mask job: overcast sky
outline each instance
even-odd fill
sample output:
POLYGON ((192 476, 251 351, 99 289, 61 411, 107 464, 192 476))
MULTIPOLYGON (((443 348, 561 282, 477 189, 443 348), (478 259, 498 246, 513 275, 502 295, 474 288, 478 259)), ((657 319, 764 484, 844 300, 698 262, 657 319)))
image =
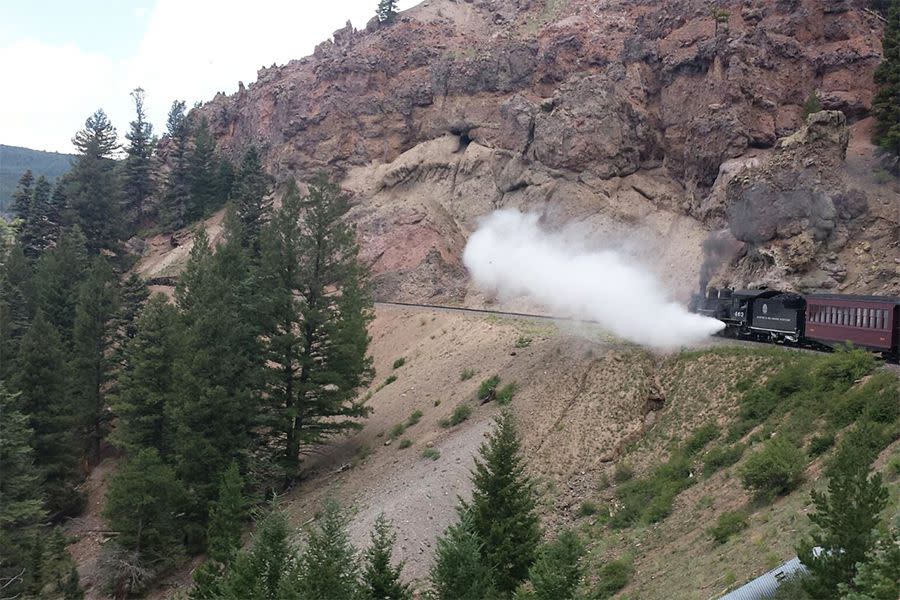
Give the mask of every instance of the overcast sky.
MULTIPOLYGON (((374 14, 378 0, 115 0, 38 0, 0 3, 0 126, 0 143, 51 151, 72 152, 71 138, 95 109, 104 108, 122 137, 134 115, 129 91, 139 86, 145 89, 145 104, 157 135, 164 130, 166 114, 173 100, 186 100, 189 105, 212 98, 218 91, 233 93, 240 82, 252 83, 259 68, 309 55, 317 45, 349 20, 360 30, 374 14)), ((419 0, 400 0, 400 9, 415 5, 419 0)))

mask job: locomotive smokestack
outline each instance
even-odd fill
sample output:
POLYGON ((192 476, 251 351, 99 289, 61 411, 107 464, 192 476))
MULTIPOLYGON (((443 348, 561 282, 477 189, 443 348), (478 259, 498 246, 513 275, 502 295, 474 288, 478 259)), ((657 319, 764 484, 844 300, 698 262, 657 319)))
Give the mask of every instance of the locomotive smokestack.
POLYGON ((613 250, 587 251, 572 236, 550 233, 539 228, 537 215, 521 213, 515 210, 500 210, 485 218, 476 232, 470 237, 462 259, 477 285, 509 297, 525 296, 545 306, 557 315, 594 321, 621 338, 637 343, 658 348, 674 348, 696 342, 722 329, 725 325, 718 320, 691 313, 668 297, 658 279, 649 271, 622 253, 613 250))
POLYGON ((699 295, 705 297, 707 288, 712 277, 720 266, 739 257, 744 251, 744 244, 735 239, 728 229, 724 229, 717 232, 711 233, 702 244, 704 259, 699 271, 699 295))

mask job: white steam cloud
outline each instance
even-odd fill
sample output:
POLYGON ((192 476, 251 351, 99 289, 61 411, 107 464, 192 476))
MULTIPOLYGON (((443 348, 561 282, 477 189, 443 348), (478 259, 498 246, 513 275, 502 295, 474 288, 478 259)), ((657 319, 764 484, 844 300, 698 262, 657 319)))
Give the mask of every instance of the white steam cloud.
POLYGON ((539 227, 537 215, 523 214, 516 210, 505 209, 491 213, 469 239, 462 258, 477 286, 510 297, 525 296, 552 311, 554 315, 594 321, 615 335, 631 342, 662 349, 671 349, 697 342, 722 329, 725 325, 717 320, 688 312, 683 306, 671 301, 654 275, 623 255, 613 250, 590 251, 579 247, 563 235, 546 232, 539 227))

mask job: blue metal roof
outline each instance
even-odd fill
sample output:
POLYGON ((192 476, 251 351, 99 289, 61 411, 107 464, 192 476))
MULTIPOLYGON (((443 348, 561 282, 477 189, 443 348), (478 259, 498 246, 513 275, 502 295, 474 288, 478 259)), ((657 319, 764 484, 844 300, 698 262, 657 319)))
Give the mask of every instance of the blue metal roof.
POLYGON ((721 597, 720 600, 763 600, 772 598, 783 581, 796 574, 802 574, 807 572, 806 567, 802 565, 799 558, 795 558, 770 571, 739 588, 721 597))

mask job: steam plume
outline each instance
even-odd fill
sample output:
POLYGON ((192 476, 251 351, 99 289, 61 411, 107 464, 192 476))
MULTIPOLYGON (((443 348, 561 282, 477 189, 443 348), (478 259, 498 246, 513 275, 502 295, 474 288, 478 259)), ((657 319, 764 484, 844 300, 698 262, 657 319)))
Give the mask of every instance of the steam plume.
POLYGON ((618 337, 640 344, 662 349, 678 347, 696 342, 722 329, 724 325, 717 320, 690 313, 683 307, 669 300, 660 284, 652 274, 613 250, 592 251, 579 248, 563 235, 548 233, 539 228, 537 215, 505 209, 493 213, 484 220, 478 230, 470 237, 464 252, 463 260, 477 286, 511 297, 525 296, 551 310, 555 315, 595 321, 618 337))

